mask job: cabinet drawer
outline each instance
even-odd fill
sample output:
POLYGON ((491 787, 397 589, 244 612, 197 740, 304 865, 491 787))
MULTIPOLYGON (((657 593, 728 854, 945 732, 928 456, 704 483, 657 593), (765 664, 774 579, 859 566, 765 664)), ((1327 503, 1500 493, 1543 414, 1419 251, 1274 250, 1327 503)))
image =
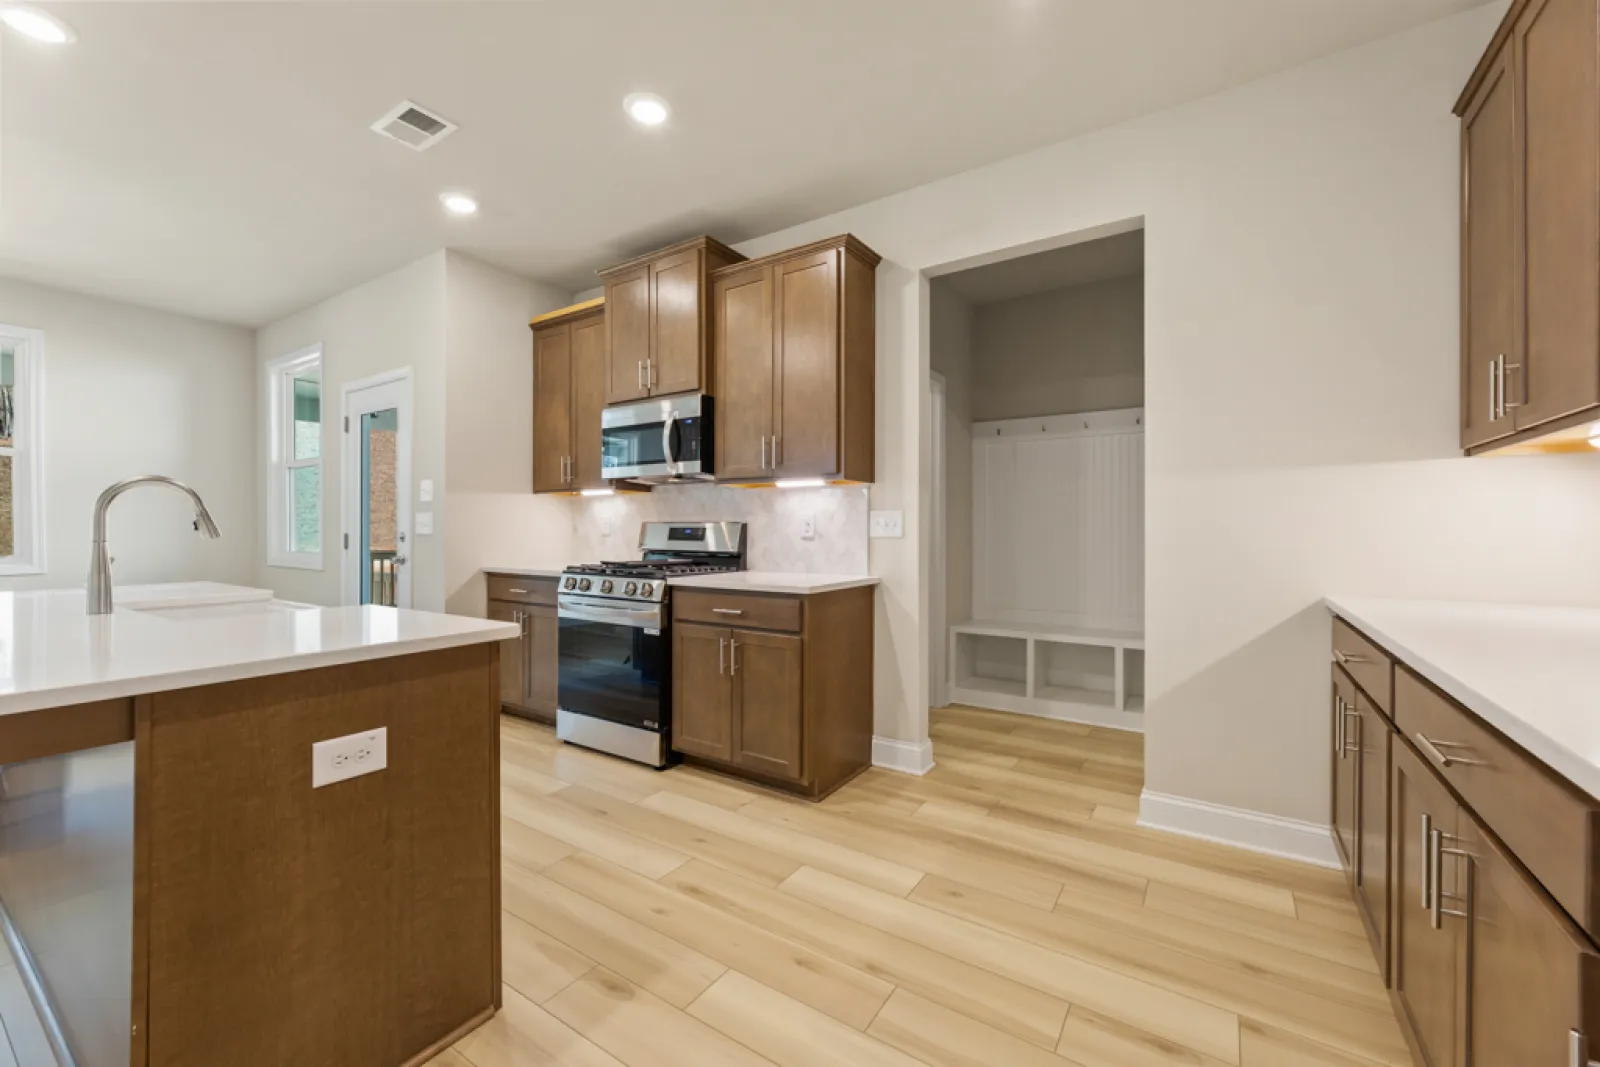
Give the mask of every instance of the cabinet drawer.
POLYGON ((1595 836, 1597 805, 1579 794, 1463 709, 1443 697, 1403 666, 1396 674, 1396 726, 1422 754, 1424 759, 1465 801, 1476 817, 1503 841, 1557 902, 1591 934, 1600 933, 1600 917, 1595 910, 1592 873, 1596 857, 1595 836))
POLYGON ((797 597, 728 593, 719 591, 677 589, 672 596, 673 620, 708 623, 744 628, 791 631, 800 631, 802 622, 802 601, 797 597))
POLYGON ((487 575, 488 599, 493 600, 549 606, 556 606, 557 578, 530 577, 492 573, 487 575))
POLYGON ((1393 662, 1389 656, 1340 618, 1333 619, 1333 635, 1332 650, 1333 658, 1345 669, 1381 712, 1392 717, 1393 709, 1393 662))

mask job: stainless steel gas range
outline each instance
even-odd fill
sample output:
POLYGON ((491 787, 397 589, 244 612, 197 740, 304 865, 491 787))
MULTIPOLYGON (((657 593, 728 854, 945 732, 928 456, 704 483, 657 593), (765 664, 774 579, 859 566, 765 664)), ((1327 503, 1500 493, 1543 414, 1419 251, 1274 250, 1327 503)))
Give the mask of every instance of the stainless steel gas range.
POLYGON ((562 572, 558 591, 559 648, 557 733, 561 740, 614 754, 659 768, 670 762, 672 689, 669 579, 686 575, 745 569, 747 525, 740 522, 644 523, 640 537, 641 561, 576 565, 562 572))

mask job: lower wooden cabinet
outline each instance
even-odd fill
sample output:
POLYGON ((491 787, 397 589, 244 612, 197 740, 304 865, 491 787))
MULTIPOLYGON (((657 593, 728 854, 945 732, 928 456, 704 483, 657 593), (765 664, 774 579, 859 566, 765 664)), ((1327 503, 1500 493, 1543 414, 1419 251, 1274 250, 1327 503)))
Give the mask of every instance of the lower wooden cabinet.
POLYGON ((672 749, 689 758, 814 798, 825 795, 870 765, 872 725, 872 587, 857 588, 799 597, 692 590, 676 591, 673 598, 672 749), (738 620, 724 626, 698 620, 716 618, 738 620))
POLYGON ((519 625, 523 633, 519 640, 503 642, 500 674, 502 708, 507 711, 543 722, 554 724, 558 701, 558 665, 559 621, 556 600, 556 578, 490 575, 486 617, 519 625))
MULTIPOLYGON (((1600 953, 1590 932, 1573 919, 1531 872, 1548 867, 1542 851, 1532 866, 1505 843, 1526 837, 1530 824, 1544 827, 1537 846, 1546 850, 1551 834, 1580 838, 1570 842, 1571 863, 1591 863, 1587 837, 1600 833, 1600 806, 1589 801, 1588 831, 1572 831, 1582 823, 1554 818, 1549 788, 1571 789, 1545 768, 1544 792, 1526 784, 1530 768, 1510 762, 1512 744, 1373 645, 1363 654, 1364 682, 1393 693, 1394 721, 1342 667, 1333 667, 1333 835, 1416 1061, 1424 1067, 1590 1067, 1589 1035, 1600 1035, 1600 953), (1454 778, 1461 770, 1499 774, 1503 782, 1462 791, 1454 778)), ((1586 801, 1563 791, 1568 806, 1586 801)))

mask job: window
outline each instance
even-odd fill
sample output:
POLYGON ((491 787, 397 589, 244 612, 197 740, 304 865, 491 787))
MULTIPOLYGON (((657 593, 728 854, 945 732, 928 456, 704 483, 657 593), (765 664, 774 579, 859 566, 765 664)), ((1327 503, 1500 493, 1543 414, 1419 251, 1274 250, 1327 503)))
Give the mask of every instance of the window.
POLYGON ((269 565, 322 570, 323 512, 322 445, 322 352, 320 344, 267 364, 270 427, 271 481, 269 505, 269 565))
POLYGON ((42 485, 42 383, 43 333, 37 330, 0 325, 0 575, 40 574, 45 572, 42 485))

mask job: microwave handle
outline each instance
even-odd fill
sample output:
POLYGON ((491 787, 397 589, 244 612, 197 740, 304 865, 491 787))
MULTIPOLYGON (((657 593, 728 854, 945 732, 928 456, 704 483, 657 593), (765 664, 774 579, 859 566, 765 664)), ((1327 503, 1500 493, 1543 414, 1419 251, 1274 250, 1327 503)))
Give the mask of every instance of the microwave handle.
POLYGON ((674 431, 676 427, 677 418, 676 411, 668 413, 662 428, 663 451, 669 474, 678 473, 676 469, 679 463, 674 446, 674 431))

